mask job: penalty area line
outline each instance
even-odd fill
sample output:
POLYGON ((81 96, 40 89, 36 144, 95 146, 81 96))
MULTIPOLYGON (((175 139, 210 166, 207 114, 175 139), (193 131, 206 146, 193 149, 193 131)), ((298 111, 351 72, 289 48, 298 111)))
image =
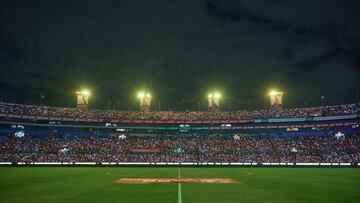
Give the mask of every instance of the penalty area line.
MULTIPOLYGON (((181 183, 178 183, 178 203, 182 203, 182 196, 181 187, 181 183)), ((180 168, 178 168, 178 177, 180 180, 181 177, 180 168)))

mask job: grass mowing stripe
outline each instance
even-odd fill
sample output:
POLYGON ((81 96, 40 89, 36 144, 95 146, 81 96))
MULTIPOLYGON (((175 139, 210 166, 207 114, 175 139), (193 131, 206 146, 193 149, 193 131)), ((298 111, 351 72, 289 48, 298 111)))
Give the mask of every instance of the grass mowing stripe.
MULTIPOLYGON (((178 203, 182 203, 182 199, 181 188, 181 183, 178 183, 178 203)), ((179 167, 178 170, 178 178, 181 178, 180 169, 179 167)))

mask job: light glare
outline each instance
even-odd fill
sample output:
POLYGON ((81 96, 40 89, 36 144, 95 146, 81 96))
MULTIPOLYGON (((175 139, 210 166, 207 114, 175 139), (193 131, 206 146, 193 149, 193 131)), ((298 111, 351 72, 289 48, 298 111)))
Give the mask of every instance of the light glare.
POLYGON ((144 98, 145 97, 145 93, 143 92, 139 92, 138 95, 139 98, 144 98))
POLYGON ((85 89, 81 91, 77 91, 76 94, 81 94, 82 95, 89 96, 90 95, 90 91, 86 89, 85 89))
POLYGON ((272 89, 269 93, 269 96, 282 95, 283 93, 284 92, 273 90, 272 89))

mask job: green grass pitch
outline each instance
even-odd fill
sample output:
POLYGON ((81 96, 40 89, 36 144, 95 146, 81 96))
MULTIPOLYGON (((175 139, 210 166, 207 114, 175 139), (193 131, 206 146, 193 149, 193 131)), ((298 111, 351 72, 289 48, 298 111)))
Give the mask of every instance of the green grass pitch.
MULTIPOLYGON (((178 203, 178 184, 115 184, 111 182, 121 178, 132 177, 178 177, 178 168, 122 167, 21 167, 0 167, 0 203, 6 203, 10 202, 19 203, 83 202, 85 203, 100 202, 135 203, 178 203)), ((241 183, 235 184, 205 184, 181 183, 181 196, 182 203, 237 203, 249 202, 254 203, 261 202, 278 203, 285 202, 290 203, 307 202, 311 203, 352 202, 360 202, 360 169, 356 168, 204 168, 180 168, 182 178, 197 178, 202 177, 211 178, 215 177, 222 178, 231 178, 241 183)))

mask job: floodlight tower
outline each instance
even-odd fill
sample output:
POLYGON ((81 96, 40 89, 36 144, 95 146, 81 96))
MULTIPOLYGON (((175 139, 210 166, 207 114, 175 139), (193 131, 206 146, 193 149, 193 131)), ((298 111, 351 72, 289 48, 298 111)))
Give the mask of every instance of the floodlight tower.
POLYGON ((76 91, 77 99, 77 108, 82 109, 88 109, 89 105, 89 103, 90 91, 86 90, 81 90, 83 91, 76 91))
POLYGON ((278 109, 282 108, 282 103, 283 103, 282 99, 283 93, 284 92, 273 90, 269 92, 270 104, 272 109, 278 109))
POLYGON ((220 108, 220 104, 221 94, 217 92, 212 92, 214 93, 209 93, 208 96, 208 106, 209 110, 219 110, 220 108))
POLYGON ((139 91, 138 96, 140 103, 139 102, 140 111, 150 111, 151 101, 152 98, 150 93, 144 92, 140 92, 139 91))

